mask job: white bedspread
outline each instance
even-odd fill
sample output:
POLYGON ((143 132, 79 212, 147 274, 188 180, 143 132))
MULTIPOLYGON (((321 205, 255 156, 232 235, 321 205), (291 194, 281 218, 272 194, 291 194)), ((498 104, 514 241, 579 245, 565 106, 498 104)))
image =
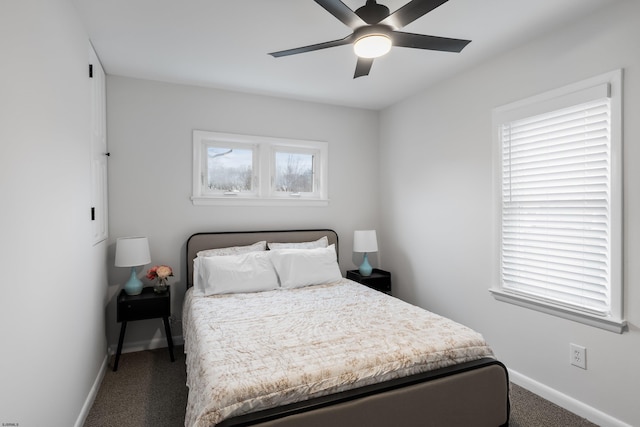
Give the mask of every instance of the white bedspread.
POLYGON ((185 426, 212 426, 230 417, 399 377, 452 365, 494 355, 482 336, 469 328, 351 281, 344 279, 338 283, 288 290, 278 290, 266 292, 195 297, 188 291, 185 299, 183 321, 189 392, 185 426))

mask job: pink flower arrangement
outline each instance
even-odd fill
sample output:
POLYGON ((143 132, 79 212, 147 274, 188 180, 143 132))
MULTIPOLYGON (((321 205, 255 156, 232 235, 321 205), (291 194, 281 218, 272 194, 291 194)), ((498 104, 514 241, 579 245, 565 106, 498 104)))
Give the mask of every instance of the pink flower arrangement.
POLYGON ((165 281, 169 276, 173 276, 173 272, 170 266, 164 265, 157 265, 148 270, 146 277, 151 280, 158 278, 160 282, 161 281, 165 281))

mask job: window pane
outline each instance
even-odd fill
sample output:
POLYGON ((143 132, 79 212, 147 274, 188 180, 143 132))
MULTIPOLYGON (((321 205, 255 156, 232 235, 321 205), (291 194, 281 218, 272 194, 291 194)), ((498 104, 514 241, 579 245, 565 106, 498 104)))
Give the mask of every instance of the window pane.
POLYGON ((313 168, 314 156, 310 154, 280 152, 276 152, 275 157, 275 186, 276 191, 299 193, 305 192, 308 193, 314 191, 313 184, 313 168))
POLYGON ((250 149, 243 149, 224 147, 215 147, 209 146, 206 148, 207 156, 207 188, 211 191, 240 192, 252 190, 253 163, 253 151, 250 149))

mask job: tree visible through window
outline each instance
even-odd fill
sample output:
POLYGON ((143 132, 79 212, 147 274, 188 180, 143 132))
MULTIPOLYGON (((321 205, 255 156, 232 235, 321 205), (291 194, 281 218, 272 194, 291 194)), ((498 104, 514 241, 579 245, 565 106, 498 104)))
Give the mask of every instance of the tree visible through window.
POLYGON ((275 187, 276 191, 295 193, 309 192, 313 192, 313 155, 305 154, 281 152, 277 152, 275 156, 276 171, 275 176, 275 187))

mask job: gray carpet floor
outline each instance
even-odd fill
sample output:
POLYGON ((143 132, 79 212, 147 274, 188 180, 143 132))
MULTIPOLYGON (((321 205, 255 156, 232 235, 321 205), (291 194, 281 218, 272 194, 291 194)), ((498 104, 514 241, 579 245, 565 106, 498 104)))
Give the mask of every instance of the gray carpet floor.
MULTIPOLYGON (((170 362, 168 349, 161 349, 123 354, 120 359, 118 371, 113 372, 110 365, 85 423, 83 427, 183 427, 187 396, 185 361, 182 347, 176 347, 174 351, 176 358, 175 362, 170 362)), ((594 427, 595 425, 512 383, 511 398, 511 418, 510 427, 594 427)))

